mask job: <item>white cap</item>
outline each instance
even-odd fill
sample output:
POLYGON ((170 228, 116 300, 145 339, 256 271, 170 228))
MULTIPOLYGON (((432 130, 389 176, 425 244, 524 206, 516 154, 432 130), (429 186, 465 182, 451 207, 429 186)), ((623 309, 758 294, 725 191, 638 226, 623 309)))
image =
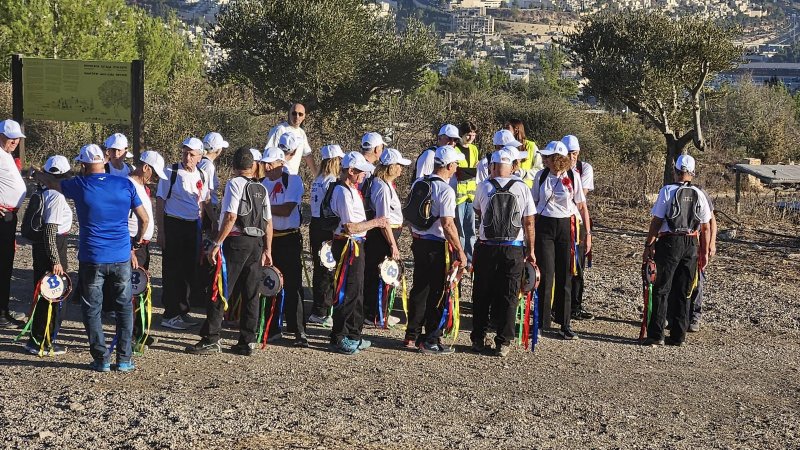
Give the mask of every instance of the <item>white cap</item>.
POLYGON ((278 148, 284 150, 289 152, 287 153, 292 153, 299 148, 301 143, 299 138, 297 138, 294 134, 290 132, 286 132, 280 136, 278 143, 278 148))
POLYGON ((164 165, 165 165, 163 157, 155 151, 144 151, 140 157, 140 161, 145 163, 152 167, 154 171, 160 179, 164 180, 168 178, 167 177, 164 171, 164 165))
POLYGON ((491 163, 502 164, 506 164, 511 165, 514 160, 513 156, 507 151, 504 149, 493 152, 491 158, 491 163))
POLYGON ((579 142, 577 137, 573 135, 567 135, 562 138, 561 142, 566 146, 568 152, 580 151, 580 147, 579 142))
POLYGON ((70 171, 71 167, 66 157, 59 155, 54 155, 47 159, 46 163, 44 165, 43 170, 49 173, 58 175, 66 173, 70 171))
POLYGON ((460 161, 465 160, 465 156, 461 152, 457 151, 454 147, 449 145, 445 145, 437 148, 435 152, 435 160, 443 165, 447 165, 451 163, 460 161))
POLYGON ((22 133, 21 128, 19 123, 11 119, 7 119, 0 122, 0 134, 4 135, 10 139, 23 138, 27 137, 22 133))
POLYGON ((277 161, 281 161, 285 163, 286 162, 285 155, 284 151, 279 148, 275 147, 269 147, 265 149, 265 150, 260 160, 261 162, 270 163, 277 161))
POLYGON ((545 156, 556 154, 563 155, 561 156, 566 156, 568 152, 567 148, 562 142, 558 141, 550 141, 544 149, 540 150, 540 153, 545 156))
POLYGON ((104 142, 104 146, 106 150, 111 149, 122 150, 126 150, 129 145, 127 137, 121 133, 114 133, 107 138, 104 142))
POLYGON ((504 129, 496 132, 493 137, 493 145, 510 146, 518 147, 523 144, 516 140, 512 132, 508 130, 504 129))
POLYGON ((361 148, 365 150, 373 149, 381 145, 386 145, 382 137, 379 133, 375 132, 368 132, 362 137, 361 144, 361 148))
POLYGON ((682 154, 676 159, 675 166, 676 170, 689 173, 694 174, 696 165, 695 159, 691 156, 687 154, 682 154))
POLYGON ((375 167, 367 162, 363 155, 359 152, 354 151, 347 154, 343 157, 342 164, 342 168, 351 168, 359 170, 363 172, 370 172, 374 171, 375 167))
POLYGON ((411 160, 403 157, 401 153, 396 149, 391 148, 387 148, 383 150, 380 156, 379 161, 380 164, 386 166, 394 164, 399 164, 405 166, 411 165, 411 160))
POLYGON ((251 148, 250 151, 253 157, 254 161, 260 161, 262 157, 262 153, 258 150, 254 148, 251 148))
POLYGON ((339 145, 335 144, 329 144, 331 145, 326 145, 321 148, 321 155, 322 159, 328 159, 336 157, 344 157, 344 153, 339 145))
POLYGON ((134 156, 132 152, 128 151, 127 150, 125 157, 128 158, 132 158, 134 156))
POLYGON ((190 137, 185 139, 182 143, 182 145, 196 151, 202 151, 203 149, 203 142, 198 139, 194 137, 190 137))
POLYGON ((79 156, 74 160, 82 163, 91 164, 100 164, 105 163, 104 154, 100 147, 95 144, 85 144, 80 150, 79 156))
POLYGON ((528 158, 528 151, 520 151, 516 146, 507 145, 500 149, 501 150, 507 152, 512 158, 512 160, 523 160, 528 158))
POLYGON ((209 132, 203 139, 203 146, 206 151, 210 151, 227 148, 229 147, 229 142, 225 141, 220 133, 214 132, 209 132))
POLYGON ((451 124, 444 124, 440 129, 437 136, 442 136, 444 135, 456 139, 460 139, 459 131, 457 127, 451 124))

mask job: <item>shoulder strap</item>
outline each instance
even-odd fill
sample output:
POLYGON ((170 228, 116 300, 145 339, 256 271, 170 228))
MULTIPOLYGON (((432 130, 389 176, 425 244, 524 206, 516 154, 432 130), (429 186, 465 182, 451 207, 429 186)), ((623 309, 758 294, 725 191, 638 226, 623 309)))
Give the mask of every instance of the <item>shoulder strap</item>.
POLYGON ((281 175, 281 180, 284 188, 287 189, 288 189, 289 181, 289 173, 284 171, 281 175))
POLYGON ((578 173, 582 175, 583 173, 583 162, 580 160, 578 160, 576 164, 576 169, 578 173))
POLYGON ((169 189, 168 192, 166 199, 172 198, 171 197, 173 187, 176 182, 178 174, 178 163, 174 163, 171 168, 170 183, 169 189))
POLYGON ((104 164, 104 169, 105 173, 110 173, 110 163, 108 162, 104 164))
POLYGON ((548 167, 544 167, 540 172, 540 176, 538 184, 539 184, 539 188, 543 184, 545 180, 549 175, 550 171, 548 167))

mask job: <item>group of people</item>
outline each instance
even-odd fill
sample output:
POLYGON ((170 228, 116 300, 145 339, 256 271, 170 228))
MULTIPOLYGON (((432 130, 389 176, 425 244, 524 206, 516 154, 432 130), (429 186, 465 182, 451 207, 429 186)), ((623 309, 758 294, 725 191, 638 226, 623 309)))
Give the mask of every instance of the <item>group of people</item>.
MULTIPOLYGON (((595 188, 592 165, 580 159, 580 140, 571 134, 540 149, 526 137, 522 121, 512 119, 493 135, 493 151, 482 153, 474 143, 477 129, 471 122, 440 127, 435 144, 421 152, 414 163, 373 131, 364 135, 359 150, 346 153, 336 144, 321 147, 319 167, 301 125, 306 116, 304 105, 292 104, 286 120, 270 130, 264 151, 241 146, 232 156, 233 177, 222 186, 214 162, 229 145, 219 133, 183 140, 180 161, 169 166, 156 151, 145 151, 134 164, 127 164, 128 142, 123 134, 113 134, 101 146, 86 144, 75 160, 81 165, 79 176, 71 176, 71 163, 62 155, 51 156, 32 176, 42 187, 42 239, 32 247, 35 284, 46 273, 61 275, 67 271, 66 236, 73 222, 67 198, 74 202, 79 224, 77 295, 80 299, 95 371, 109 371, 113 367, 102 329, 102 311, 113 311, 116 322, 116 371, 134 370, 132 355, 155 341, 133 318, 131 270, 149 269, 151 240, 155 234, 162 253, 162 327, 183 330, 199 325, 199 341, 185 349, 190 354, 220 353, 220 334, 226 320, 235 317, 240 335, 231 351, 248 356, 260 345, 294 336, 294 346, 308 347, 307 323, 330 328, 330 348, 344 354, 356 354, 372 345, 362 334, 363 326, 397 326, 400 308, 393 308, 394 288, 385 282, 379 266, 388 261, 400 261, 400 236, 404 227, 410 228, 414 269, 408 298, 402 293, 405 322, 404 347, 437 356, 454 352, 442 337, 459 325, 458 288, 463 273, 473 273, 471 350, 506 357, 515 338, 525 266, 537 266, 542 278, 536 289, 538 328, 548 330, 555 323, 563 340, 577 339, 570 321, 594 318, 583 306, 584 269, 592 254, 592 226, 586 195, 595 188), (306 187, 298 174, 302 160, 316 176, 310 187, 310 242, 313 258, 313 305, 307 316, 303 306, 301 204, 306 187), (263 298, 264 267, 274 267, 282 277, 281 295, 263 298), (412 162, 416 173, 403 202, 394 183, 412 162), (201 326, 189 316, 193 296, 206 305, 206 317, 201 326), (149 184, 158 183, 153 206, 149 184), (485 338, 494 330, 494 342, 485 338)), ((676 167, 677 185, 666 186, 659 195, 646 245, 645 259, 654 258, 659 270, 646 344, 662 344, 664 323, 669 320, 673 341, 682 343, 689 324, 687 290, 692 285, 691 274, 706 264, 711 243, 708 223, 713 217, 706 195, 683 196, 694 172, 694 160, 684 154, 676 167), (691 197, 690 202, 673 211, 675 196, 691 197)), ((16 121, 0 121, 0 241, 0 326, 25 323, 7 308, 18 212, 26 196, 26 186, 12 155, 23 134, 16 121)), ((32 320, 26 348, 32 354, 61 354, 66 350, 52 338, 59 321, 32 320)))

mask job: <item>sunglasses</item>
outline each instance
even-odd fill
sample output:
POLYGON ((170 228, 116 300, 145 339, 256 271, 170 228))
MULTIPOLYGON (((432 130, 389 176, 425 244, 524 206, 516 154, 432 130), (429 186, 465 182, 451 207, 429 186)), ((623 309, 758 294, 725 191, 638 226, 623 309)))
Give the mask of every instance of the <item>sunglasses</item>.
POLYGON ((292 116, 301 117, 305 115, 305 113, 296 111, 292 111, 291 114, 292 116))

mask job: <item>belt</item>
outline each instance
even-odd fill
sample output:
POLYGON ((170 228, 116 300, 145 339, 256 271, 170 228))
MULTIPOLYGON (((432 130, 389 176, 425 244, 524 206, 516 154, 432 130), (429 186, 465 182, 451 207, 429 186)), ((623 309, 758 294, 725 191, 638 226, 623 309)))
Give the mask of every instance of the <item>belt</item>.
POLYGON ((667 236, 681 236, 694 237, 698 237, 699 235, 699 231, 695 231, 693 232, 683 233, 671 232, 667 232, 659 233, 658 236, 659 238, 667 236))
POLYGON ((299 228, 292 228, 294 229, 278 230, 274 230, 273 233, 273 238, 276 237, 283 237, 292 234, 299 233, 299 228))
POLYGON ((436 236, 428 234, 422 234, 412 233, 412 237, 416 239, 428 240, 440 242, 445 242, 445 238, 440 238, 436 236))
POLYGON ((523 247, 525 242, 521 240, 505 241, 480 240, 477 242, 483 245, 496 246, 504 246, 523 247))
POLYGON ((391 228, 394 229, 398 229, 402 228, 403 225, 402 224, 394 225, 395 224, 391 225, 391 228))
POLYGON ((165 216, 169 218, 186 222, 195 222, 200 219, 199 218, 199 217, 196 219, 186 219, 168 214, 165 213, 165 216))
POLYGON ((366 239, 366 237, 360 236, 362 237, 357 236, 339 235, 334 235, 333 239, 336 240, 349 240, 351 239, 359 243, 363 243, 366 239))

